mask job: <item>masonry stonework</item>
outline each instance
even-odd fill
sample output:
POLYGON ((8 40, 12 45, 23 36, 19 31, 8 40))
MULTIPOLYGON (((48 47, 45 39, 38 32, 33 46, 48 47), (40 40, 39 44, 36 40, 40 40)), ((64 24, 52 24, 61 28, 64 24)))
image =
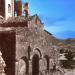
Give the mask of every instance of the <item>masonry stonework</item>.
MULTIPOLYGON (((25 75, 25 74, 36 75, 45 74, 50 71, 50 59, 54 57, 52 53, 54 49, 52 48, 53 44, 51 39, 55 37, 51 36, 53 35, 51 34, 45 30, 43 24, 37 15, 32 15, 34 16, 24 17, 19 16, 17 17, 12 18, 14 17, 12 17, 6 20, 3 19, 3 22, 1 18, 0 30, 1 28, 0 32, 1 34, 0 36, 4 35, 5 36, 6 34, 7 40, 6 38, 6 42, 2 42, 4 43, 2 46, 0 42, 1 47, 0 45, 0 47, 4 50, 1 52, 5 52, 6 54, 5 49, 7 50, 8 48, 9 52, 5 55, 7 56, 10 52, 10 56, 9 56, 6 58, 4 57, 5 61, 7 62, 6 65, 8 67, 7 70, 5 68, 6 74, 11 75, 12 75, 12 73, 13 71, 13 75, 20 75, 18 74, 25 75), (8 61, 6 59, 9 59, 10 58, 9 62, 10 62, 11 65, 11 62, 13 67, 9 67, 8 65, 8 61), (10 32, 10 37, 7 37, 7 34, 8 36, 10 32), (10 71, 10 74, 8 70, 11 69, 12 71, 10 71), (5 45, 6 43, 7 41, 7 45, 5 45), (2 33, 4 32, 5 34, 2 33), (14 37, 11 36, 13 35, 14 37), (13 53, 14 55, 11 54, 13 53), (13 62, 10 61, 12 60, 13 62), (10 47, 9 45, 10 43, 10 47)), ((2 54, 4 55, 4 53, 2 54)))

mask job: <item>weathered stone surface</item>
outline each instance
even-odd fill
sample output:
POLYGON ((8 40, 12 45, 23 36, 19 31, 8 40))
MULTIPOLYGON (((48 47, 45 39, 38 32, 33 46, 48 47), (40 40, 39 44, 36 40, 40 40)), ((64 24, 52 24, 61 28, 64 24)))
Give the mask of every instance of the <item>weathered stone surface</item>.
POLYGON ((2 28, 1 32, 5 31, 5 32, 13 30, 15 33, 15 40, 16 38, 15 43, 16 46, 15 50, 16 48, 15 55, 15 60, 16 60, 15 64, 16 68, 15 73, 18 75, 18 69, 17 67, 19 66, 21 67, 19 68, 23 68, 22 64, 21 66, 19 64, 19 62, 21 59, 24 60, 25 64, 25 68, 24 69, 28 70, 25 72, 31 74, 34 67, 33 68, 33 63, 35 63, 36 66, 36 62, 37 61, 37 62, 39 61, 39 67, 38 67, 41 72, 44 71, 42 72, 47 72, 50 62, 47 60, 50 60, 50 58, 55 59, 55 54, 54 50, 53 45, 57 44, 52 42, 56 41, 54 42, 59 42, 56 38, 52 36, 53 35, 45 30, 41 21, 37 15, 33 15, 35 16, 27 17, 29 18, 24 17, 10 18, 6 21, 2 22, 4 23, 0 25, 1 30, 2 28), (35 60, 36 60, 35 62, 32 61, 35 60), (27 20, 27 24, 26 22, 27 20), (39 57, 39 60, 38 59, 39 57))

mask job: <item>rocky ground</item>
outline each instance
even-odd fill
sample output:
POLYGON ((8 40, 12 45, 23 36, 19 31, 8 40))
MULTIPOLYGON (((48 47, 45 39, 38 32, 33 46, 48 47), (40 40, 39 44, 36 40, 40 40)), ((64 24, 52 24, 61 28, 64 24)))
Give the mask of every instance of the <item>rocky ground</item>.
POLYGON ((75 69, 64 69, 64 71, 59 71, 49 72, 51 73, 47 75, 75 75, 75 69))
POLYGON ((75 75, 75 69, 70 69, 72 70, 67 70, 64 75, 75 75))

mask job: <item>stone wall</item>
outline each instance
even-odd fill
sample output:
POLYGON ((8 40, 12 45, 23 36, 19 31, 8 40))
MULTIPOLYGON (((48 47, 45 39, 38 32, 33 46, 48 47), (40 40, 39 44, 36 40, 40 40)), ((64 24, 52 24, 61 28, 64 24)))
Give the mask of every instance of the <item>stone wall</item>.
MULTIPOLYGON (((28 27, 18 27, 14 28, 16 31, 16 60, 17 58, 19 65, 20 63, 19 62, 22 57, 26 57, 26 59, 29 59, 26 61, 25 60, 26 65, 28 64, 26 63, 28 61, 29 63, 29 67, 28 71, 29 69, 29 74, 32 74, 33 65, 32 67, 33 62, 33 58, 36 53, 39 57, 39 69, 40 73, 44 71, 44 72, 47 71, 47 67, 49 67, 49 63, 48 65, 47 60, 45 57, 46 54, 48 56, 48 60, 49 58, 51 53, 49 52, 51 52, 51 48, 52 44, 50 41, 48 36, 50 36, 46 34, 44 30, 42 25, 40 23, 40 26, 38 21, 37 26, 34 22, 34 20, 28 22, 28 27), (28 47, 30 47, 30 53, 29 51, 30 56, 29 58, 28 51, 28 47)), ((22 66, 19 67, 22 68, 22 66)), ((18 74, 20 72, 19 70, 18 74)), ((25 70, 24 71, 25 73, 25 70)))
POLYGON ((45 73, 49 72, 50 70, 50 64, 51 60, 50 60, 51 58, 54 63, 54 56, 55 54, 52 42, 52 40, 50 40, 54 37, 52 35, 45 31, 42 23, 38 17, 37 18, 37 14, 36 16, 31 16, 33 17, 29 18, 29 20, 24 22, 24 20, 23 19, 26 17, 21 18, 23 20, 23 23, 22 22, 20 19, 20 18, 20 16, 18 20, 16 17, 16 19, 19 21, 20 20, 20 21, 21 22, 16 22, 15 20, 15 17, 13 21, 12 20, 12 19, 8 22, 4 24, 4 27, 0 27, 1 30, 4 31, 13 30, 15 33, 15 40, 16 38, 15 43, 16 47, 15 51, 16 49, 15 56, 15 62, 14 60, 15 66, 15 75, 23 74, 24 72, 24 75, 27 74, 34 75, 38 75, 39 72, 40 73, 47 75, 45 73), (36 73, 37 71, 38 73, 36 73), (16 27, 15 25, 16 24, 16 27), (34 67, 35 66, 37 67, 34 67))

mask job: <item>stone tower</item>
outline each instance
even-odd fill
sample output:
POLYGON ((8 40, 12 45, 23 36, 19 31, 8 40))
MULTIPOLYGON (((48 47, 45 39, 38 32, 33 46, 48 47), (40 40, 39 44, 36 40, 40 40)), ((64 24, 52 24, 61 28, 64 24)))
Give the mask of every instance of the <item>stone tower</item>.
POLYGON ((21 16, 22 14, 22 4, 21 0, 15 0, 14 6, 14 8, 15 6, 14 11, 17 16, 21 16))
POLYGON ((10 17, 14 16, 14 0, 5 0, 5 17, 6 19, 10 17))
POLYGON ((7 19, 8 18, 14 16, 14 0, 0 0, 0 15, 1 15, 7 19))

